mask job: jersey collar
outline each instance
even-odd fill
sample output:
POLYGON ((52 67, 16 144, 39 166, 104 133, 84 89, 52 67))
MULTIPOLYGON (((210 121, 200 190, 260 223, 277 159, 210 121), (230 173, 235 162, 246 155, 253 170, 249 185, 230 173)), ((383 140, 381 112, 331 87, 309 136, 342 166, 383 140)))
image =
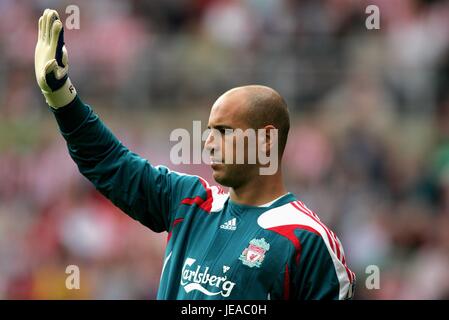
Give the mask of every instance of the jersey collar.
POLYGON ((241 209, 260 209, 265 210, 263 209, 278 207, 293 201, 297 200, 295 196, 290 192, 289 192, 284 195, 265 204, 257 206, 248 205, 244 204, 240 204, 232 201, 229 196, 228 201, 228 202, 231 207, 233 207, 241 209))

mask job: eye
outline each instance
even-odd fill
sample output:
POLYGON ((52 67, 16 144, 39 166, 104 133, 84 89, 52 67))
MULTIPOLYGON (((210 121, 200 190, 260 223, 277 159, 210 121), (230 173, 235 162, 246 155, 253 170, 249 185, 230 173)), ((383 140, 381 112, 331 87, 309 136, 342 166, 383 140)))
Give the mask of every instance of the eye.
POLYGON ((224 128, 222 134, 227 135, 232 135, 234 132, 234 130, 229 128, 225 129, 224 128))
POLYGON ((225 133, 225 128, 218 127, 218 128, 213 129, 216 130, 220 135, 224 135, 225 133))
POLYGON ((217 130, 215 131, 221 135, 219 136, 225 136, 232 135, 233 133, 233 129, 228 128, 224 127, 217 127, 212 130, 217 130))

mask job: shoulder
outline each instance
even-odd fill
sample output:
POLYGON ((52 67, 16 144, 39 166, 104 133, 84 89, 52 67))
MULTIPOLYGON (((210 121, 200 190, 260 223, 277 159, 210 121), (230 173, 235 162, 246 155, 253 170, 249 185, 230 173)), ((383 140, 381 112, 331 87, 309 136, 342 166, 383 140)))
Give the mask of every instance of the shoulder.
POLYGON ((260 227, 274 232, 286 238, 291 241, 298 253, 306 247, 320 247, 325 248, 336 266, 340 269, 344 270, 348 277, 353 281, 354 275, 346 266, 346 259, 342 245, 336 234, 322 222, 317 214, 311 210, 302 202, 297 200, 286 204, 282 206, 271 209, 260 215, 257 221, 260 227))
POLYGON ((301 230, 309 232, 307 233, 312 233, 322 238, 325 243, 332 247, 335 247, 336 237, 334 233, 321 221, 317 214, 309 209, 300 201, 296 200, 275 208, 269 210, 260 215, 257 221, 260 227, 283 234, 289 230, 301 230))

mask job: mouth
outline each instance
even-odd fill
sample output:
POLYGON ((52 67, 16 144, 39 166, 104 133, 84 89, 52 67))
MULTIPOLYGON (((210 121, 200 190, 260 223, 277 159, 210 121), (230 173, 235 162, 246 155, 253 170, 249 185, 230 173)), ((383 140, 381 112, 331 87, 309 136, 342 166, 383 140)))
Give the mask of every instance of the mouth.
POLYGON ((210 161, 210 165, 213 170, 219 169, 223 163, 222 162, 221 160, 217 159, 215 159, 211 158, 210 161))
POLYGON ((223 163, 222 160, 214 158, 210 158, 210 164, 213 165, 217 164, 221 164, 223 163))

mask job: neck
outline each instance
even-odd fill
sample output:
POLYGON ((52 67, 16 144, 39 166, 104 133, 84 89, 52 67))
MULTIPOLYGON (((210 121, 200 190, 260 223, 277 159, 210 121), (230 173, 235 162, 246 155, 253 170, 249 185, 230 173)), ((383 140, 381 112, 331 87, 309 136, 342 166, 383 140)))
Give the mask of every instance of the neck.
POLYGON ((247 183, 235 188, 230 188, 230 199, 234 202, 241 204, 255 206, 262 205, 278 198, 287 193, 283 180, 281 171, 279 170, 275 175, 267 176, 258 175, 249 181, 247 183))

